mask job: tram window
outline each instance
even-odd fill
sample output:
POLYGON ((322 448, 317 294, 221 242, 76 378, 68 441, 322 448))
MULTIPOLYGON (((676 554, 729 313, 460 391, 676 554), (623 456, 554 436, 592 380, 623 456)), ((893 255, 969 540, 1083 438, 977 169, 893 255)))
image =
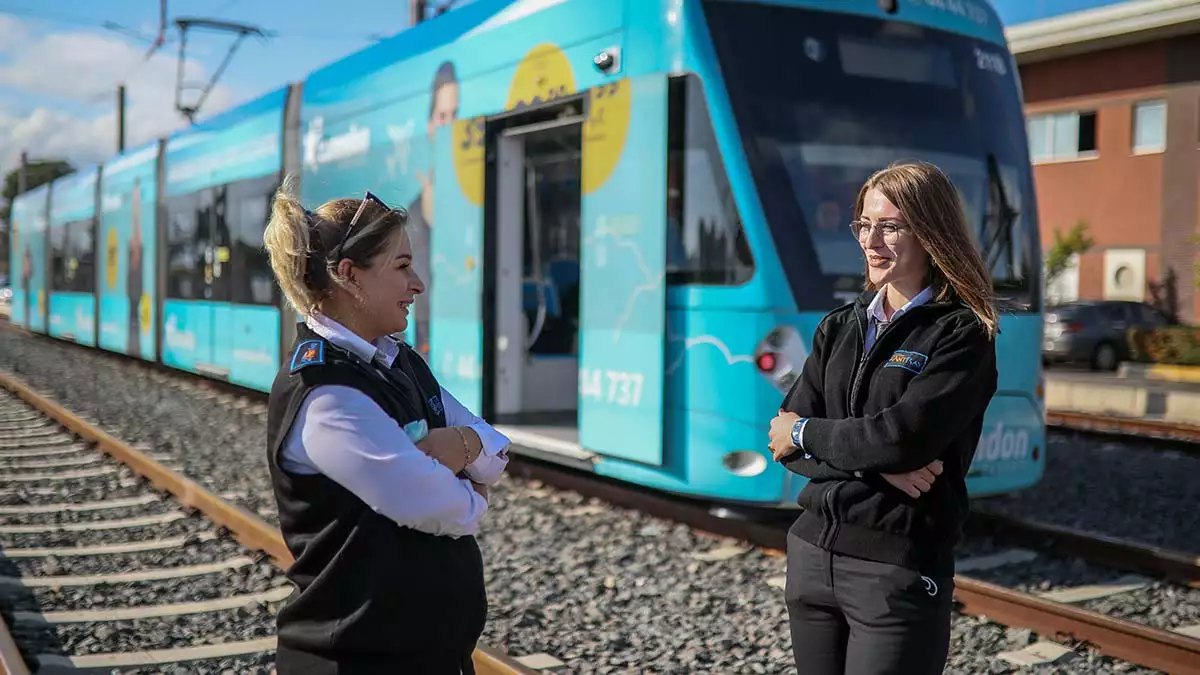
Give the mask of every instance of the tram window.
POLYGON ((199 192, 166 199, 167 271, 166 295, 170 298, 181 299, 197 299, 203 297, 203 251, 198 238, 198 220, 199 192))
POLYGON ((67 243, 66 248, 68 252, 67 267, 67 273, 69 281, 69 290, 82 293, 91 293, 95 292, 94 223, 92 219, 88 219, 67 224, 67 243))
POLYGON ((671 79, 669 99, 667 228, 666 270, 668 283, 674 285, 739 285, 749 280, 754 270, 754 263, 715 137, 699 80, 693 75, 671 79))
POLYGON ((239 304, 276 305, 275 284, 264 247, 263 235, 269 215, 271 197, 278 182, 275 176, 233 183, 227 186, 226 218, 231 238, 231 258, 233 273, 232 301, 239 304))
POLYGON ((201 192, 198 214, 198 225, 199 239, 205 245, 201 249, 201 272, 206 286, 203 295, 204 299, 219 302, 229 302, 233 271, 231 260, 231 230, 229 222, 230 214, 227 186, 221 185, 201 192))
POLYGON ((50 270, 50 291, 70 291, 70 285, 67 275, 67 262, 69 255, 67 248, 67 224, 60 224, 49 227, 49 240, 51 261, 50 270))

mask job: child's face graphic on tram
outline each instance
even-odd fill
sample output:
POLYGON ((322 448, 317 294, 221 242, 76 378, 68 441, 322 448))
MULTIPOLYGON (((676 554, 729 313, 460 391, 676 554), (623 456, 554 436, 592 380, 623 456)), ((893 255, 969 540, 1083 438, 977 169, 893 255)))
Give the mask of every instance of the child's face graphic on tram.
POLYGON ((412 264, 413 252, 410 238, 405 227, 396 228, 382 248, 368 263, 367 267, 355 266, 348 258, 339 262, 339 273, 345 278, 349 279, 355 290, 356 298, 342 300, 352 302, 358 315, 356 323, 369 339, 383 335, 402 332, 407 328, 410 309, 416 295, 425 291, 424 285, 412 264))
POLYGON ((923 286, 928 267, 928 255, 906 222, 903 214, 879 189, 871 188, 865 195, 861 215, 855 222, 859 242, 864 252, 870 282, 878 289, 888 283, 898 290, 916 292, 923 286))

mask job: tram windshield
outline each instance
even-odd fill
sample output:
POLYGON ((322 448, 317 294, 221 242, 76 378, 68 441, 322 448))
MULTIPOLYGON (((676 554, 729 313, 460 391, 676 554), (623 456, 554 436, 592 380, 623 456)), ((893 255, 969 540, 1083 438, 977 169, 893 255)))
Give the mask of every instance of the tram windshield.
POLYGON ((933 162, 949 175, 962 195, 969 221, 1000 296, 1028 305, 1037 305, 1040 282, 1036 212, 1015 69, 1003 48, 977 39, 903 23, 846 14, 746 2, 707 0, 704 6, 740 134, 779 255, 802 309, 829 309, 861 292, 864 270, 863 254, 848 228, 858 190, 870 174, 894 161, 915 159, 933 162))

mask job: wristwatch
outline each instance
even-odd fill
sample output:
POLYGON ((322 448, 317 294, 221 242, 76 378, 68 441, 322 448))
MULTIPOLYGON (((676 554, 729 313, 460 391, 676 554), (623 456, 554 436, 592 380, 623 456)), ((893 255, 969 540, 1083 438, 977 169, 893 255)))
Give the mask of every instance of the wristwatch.
MULTIPOLYGON (((799 418, 794 424, 791 431, 791 437, 793 445, 798 449, 802 449, 801 435, 804 425, 808 418, 799 418)), ((805 455, 807 458, 811 456, 806 451, 805 455)))

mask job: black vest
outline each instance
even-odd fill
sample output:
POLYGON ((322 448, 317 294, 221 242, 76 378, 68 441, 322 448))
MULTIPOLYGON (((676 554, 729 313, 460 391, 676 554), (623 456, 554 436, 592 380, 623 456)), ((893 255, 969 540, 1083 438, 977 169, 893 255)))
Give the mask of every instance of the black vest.
POLYGON ((270 395, 267 433, 268 459, 282 534, 296 561, 286 574, 298 589, 276 618, 279 646, 329 657, 396 657, 398 665, 422 655, 470 653, 483 629, 487 608, 481 555, 474 537, 436 536, 405 527, 373 510, 353 493, 323 475, 295 475, 279 468, 279 452, 307 394, 318 385, 341 385, 356 388, 371 398, 402 427, 423 417, 431 429, 446 426, 439 385, 423 359, 405 344, 388 374, 380 364, 369 364, 318 336, 302 323, 293 350, 275 378, 270 395))

